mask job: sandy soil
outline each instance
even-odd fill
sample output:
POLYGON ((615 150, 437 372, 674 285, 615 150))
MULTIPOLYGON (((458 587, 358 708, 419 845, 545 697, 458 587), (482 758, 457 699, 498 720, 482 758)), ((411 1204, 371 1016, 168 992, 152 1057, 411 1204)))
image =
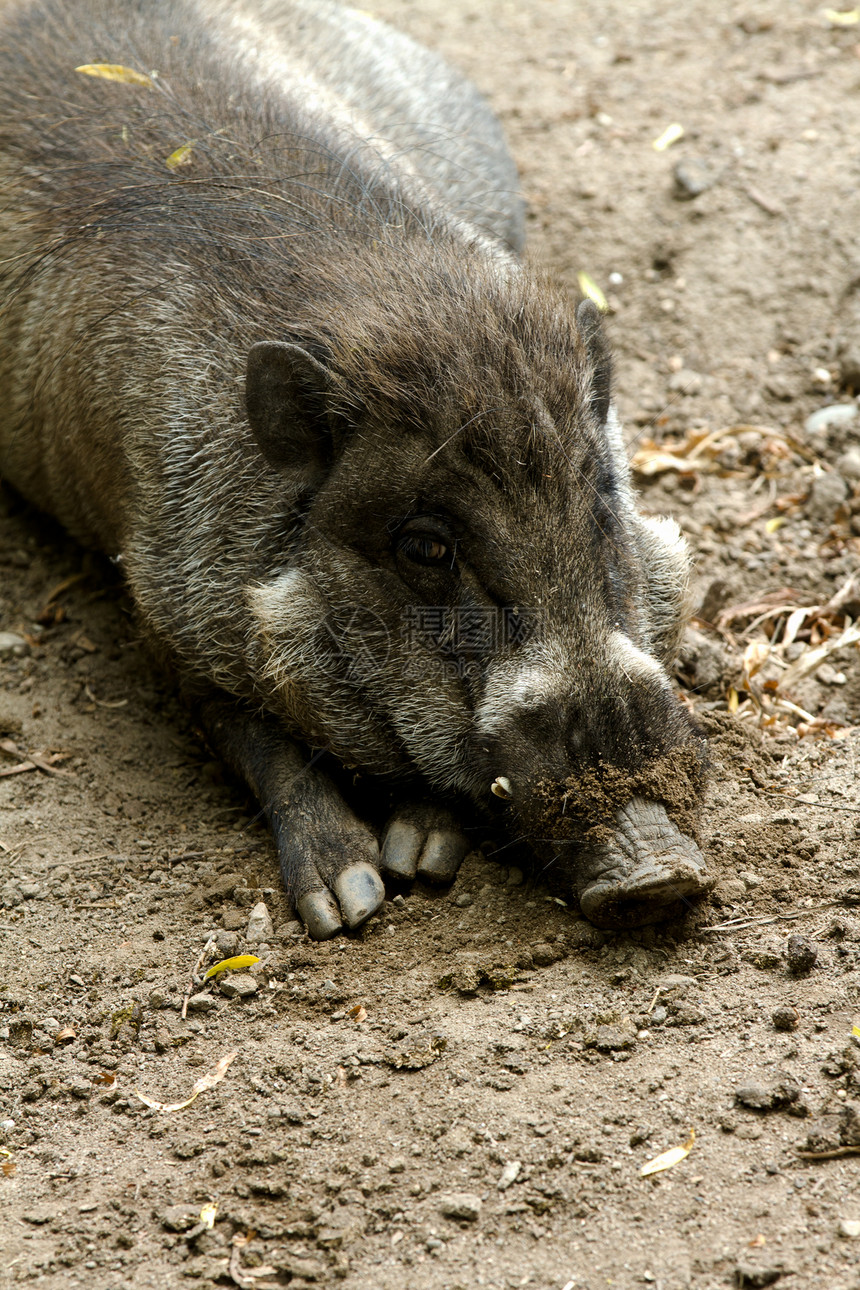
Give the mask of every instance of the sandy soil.
POLYGON ((282 897, 271 844, 241 790, 225 780, 165 682, 146 660, 113 569, 74 546, 9 493, 0 502, 0 629, 26 638, 0 659, 0 924, 4 945, 0 978, 0 1283, 113 1290, 190 1285, 347 1285, 352 1290, 602 1287, 860 1287, 860 1045, 860 834, 857 811, 860 669, 857 646, 832 647, 860 610, 860 415, 817 429, 813 412, 854 402, 860 386, 860 26, 834 26, 815 5, 767 0, 728 5, 651 3, 527 1, 385 0, 374 11, 447 54, 480 84, 502 115, 524 178, 532 253, 575 293, 583 270, 609 297, 619 399, 639 467, 643 508, 676 514, 698 555, 697 614, 677 671, 682 691, 711 728, 713 768, 702 835, 721 877, 711 902, 685 924, 616 937, 598 932, 498 858, 471 856, 450 892, 418 890, 390 901, 359 935, 310 945, 282 897), (193 966, 214 932, 219 953, 258 954, 244 997, 209 985, 181 1018, 193 966), (156 1112, 135 1096, 177 1103, 236 1049, 224 1079, 183 1110, 156 1112), (275 924, 262 947, 246 943, 249 912, 263 899, 275 924), (640 1178, 644 1162, 694 1138, 691 1153, 668 1171, 640 1178), (663 152, 651 143, 676 121, 686 133, 663 152), (205 1203, 218 1205, 214 1227, 199 1221, 205 1203))

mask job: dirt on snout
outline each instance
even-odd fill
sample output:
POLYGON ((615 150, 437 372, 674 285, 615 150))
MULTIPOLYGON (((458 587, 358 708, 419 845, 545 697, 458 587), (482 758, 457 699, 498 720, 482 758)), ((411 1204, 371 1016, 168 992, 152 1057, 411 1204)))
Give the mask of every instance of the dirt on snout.
POLYGON ((532 802, 520 815, 530 834, 554 843, 573 839, 585 846, 612 842, 618 810, 636 797, 661 803, 682 832, 698 840, 698 826, 706 773, 700 748, 688 745, 672 750, 634 772, 603 762, 568 777, 562 782, 543 781, 537 786, 532 802))

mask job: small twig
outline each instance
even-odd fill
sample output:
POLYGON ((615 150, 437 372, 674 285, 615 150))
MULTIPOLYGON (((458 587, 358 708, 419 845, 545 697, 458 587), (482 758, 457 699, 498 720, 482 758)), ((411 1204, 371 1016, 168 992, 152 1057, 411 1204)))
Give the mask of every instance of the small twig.
POLYGON ((182 1003, 181 1016, 182 1020, 186 1019, 188 1002, 198 985, 199 979, 199 972, 209 952, 215 944, 215 935, 209 937, 192 970, 190 981, 182 1003))
POLYGON ((801 1159, 818 1160, 831 1159, 853 1155, 860 1154, 860 1144, 855 1145, 849 1145, 820 1152, 808 1151, 797 1148, 795 1148, 796 1153, 801 1159))
POLYGON ((756 926, 762 926, 785 921, 793 921, 811 914, 839 907, 839 902, 831 901, 824 904, 795 912, 770 916, 761 916, 744 919, 740 918, 702 928, 702 932, 712 932, 728 930, 741 930, 756 926))

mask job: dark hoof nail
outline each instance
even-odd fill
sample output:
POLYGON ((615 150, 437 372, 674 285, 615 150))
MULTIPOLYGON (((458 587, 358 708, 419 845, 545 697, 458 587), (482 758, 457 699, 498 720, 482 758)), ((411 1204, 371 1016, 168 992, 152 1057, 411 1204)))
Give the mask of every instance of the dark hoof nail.
POLYGON ((368 862, 358 862, 343 870, 334 881, 333 887, 339 903, 344 922, 351 928, 359 926, 379 908, 384 898, 384 885, 378 871, 368 862))
POLYGON ((452 881, 471 846, 464 836, 456 832, 434 830, 428 835, 418 868, 418 875, 429 881, 442 883, 452 881))
POLYGON ((585 918, 604 930, 619 930, 647 925, 680 917, 712 887, 713 881, 704 869, 695 870, 692 865, 681 866, 661 872, 651 867, 646 874, 634 872, 622 880, 597 881, 584 889, 580 896, 580 905, 585 918))
POLYGON ((381 866, 384 872, 402 880, 411 880, 415 878, 418 860, 421 850, 422 835, 413 825, 399 820, 391 823, 386 831, 381 847, 381 866))
POLYGON ((329 939, 342 930, 342 920, 336 904, 330 892, 323 890, 316 890, 306 894, 297 902, 297 913, 305 924, 312 939, 319 940, 329 939))

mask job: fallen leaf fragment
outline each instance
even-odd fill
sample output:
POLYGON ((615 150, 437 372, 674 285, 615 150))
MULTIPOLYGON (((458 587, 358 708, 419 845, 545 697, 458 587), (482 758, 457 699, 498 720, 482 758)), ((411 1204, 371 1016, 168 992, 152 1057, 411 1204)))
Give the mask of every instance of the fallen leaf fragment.
POLYGON ((0 1172, 6 1177, 11 1177, 16 1172, 17 1164, 14 1160, 5 1160, 0 1167, 0 1172))
POLYGON ((773 517, 766 522, 765 527, 765 531, 769 534, 773 534, 786 523, 786 519, 783 517, 773 517))
POLYGON ((215 963, 205 972, 203 980, 208 980, 224 971, 231 970, 236 970, 252 966, 260 961, 259 956, 249 955, 238 955, 215 963))
POLYGON ((108 1087, 113 1087, 117 1082, 117 1076, 115 1072, 111 1071, 102 1071, 93 1078, 92 1082, 97 1085, 108 1087))
POLYGON ((855 1023, 852 1027, 852 1036, 860 1041, 860 1027, 855 1023))
POLYGON ((839 11, 827 8, 823 10, 824 17, 833 25, 846 27, 858 24, 860 21, 860 9, 856 9, 845 11, 839 11))
POLYGON ((357 1023, 362 1022, 367 1018, 367 1012, 363 1004, 358 1004, 348 1010, 347 1015, 357 1023))
POLYGON ((121 65, 100 63, 80 65, 74 69, 78 72, 93 77, 123 83, 143 86, 153 88, 153 81, 151 77, 121 65))
POLYGON ((577 275, 579 288, 583 296, 591 300, 598 308, 602 312, 606 312, 608 308, 608 304, 605 296, 601 289, 587 273, 581 271, 577 275))
POLYGON ((660 152, 665 150, 684 136, 684 127, 678 123, 672 123, 653 141, 652 146, 654 150, 660 152))
POLYGON ((193 140, 174 150, 165 160, 165 164, 167 168, 173 171, 190 163, 192 159, 193 151, 197 141, 193 140))
POLYGON ((55 1036, 54 1041, 56 1045, 65 1044, 71 1042, 77 1037, 77 1033, 73 1027, 70 1026, 60 1029, 55 1036))
POLYGON ((201 1224, 207 1229, 211 1229, 214 1225, 217 1214, 218 1208, 217 1204, 211 1202, 204 1205, 201 1209, 199 1217, 201 1224))
POLYGON ((640 1169, 640 1178, 666 1170, 673 1167, 685 1158, 691 1151, 695 1141, 695 1133, 691 1128, 688 1142, 682 1146, 672 1148, 649 1161, 640 1169))
POLYGON ((185 1100, 179 1103, 171 1104, 165 1104, 149 1098, 138 1090, 134 1090, 135 1094, 145 1105, 154 1110, 164 1112, 174 1112, 185 1108, 193 1103, 199 1094, 217 1085, 224 1077, 227 1070, 238 1054, 238 1050, 234 1050, 219 1061, 213 1071, 203 1076, 193 1084, 191 1095, 185 1100))

